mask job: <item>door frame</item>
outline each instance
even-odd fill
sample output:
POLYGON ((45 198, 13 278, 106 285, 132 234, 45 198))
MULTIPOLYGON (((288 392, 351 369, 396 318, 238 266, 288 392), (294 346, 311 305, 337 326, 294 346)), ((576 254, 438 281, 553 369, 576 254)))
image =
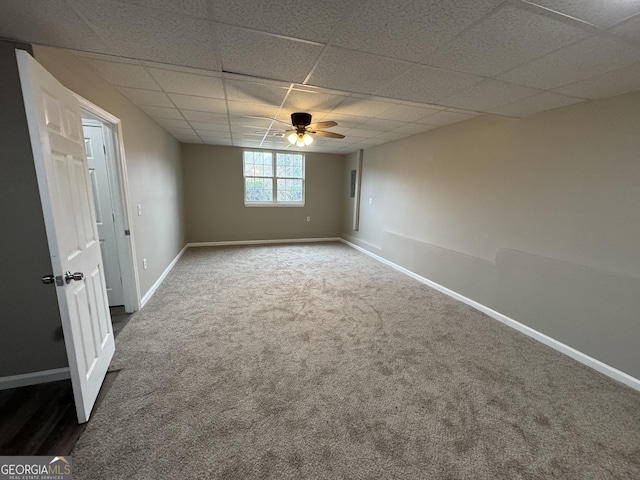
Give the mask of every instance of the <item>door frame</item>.
POLYGON ((122 278, 125 308, 126 313, 131 313, 140 309, 141 305, 141 296, 139 284, 139 275, 137 267, 134 234, 132 217, 130 207, 130 198, 128 188, 128 180, 122 131, 121 119, 113 115, 77 94, 72 92, 79 102, 82 111, 100 119, 103 124, 103 131, 107 156, 107 164, 109 175, 113 180, 112 184, 114 191, 111 191, 114 211, 117 248, 122 278))

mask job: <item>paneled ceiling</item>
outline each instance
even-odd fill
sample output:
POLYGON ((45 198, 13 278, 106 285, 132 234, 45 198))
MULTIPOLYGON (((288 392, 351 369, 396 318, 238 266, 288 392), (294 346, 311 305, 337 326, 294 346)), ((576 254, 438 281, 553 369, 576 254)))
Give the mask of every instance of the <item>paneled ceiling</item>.
POLYGON ((369 0, 274 0, 261 2, 254 0, 1 0, 0 5, 0 37, 70 49, 181 142, 268 148, 292 148, 282 135, 294 111, 311 112, 314 121, 335 120, 339 125, 329 130, 346 135, 346 139, 317 138, 307 151, 347 153, 468 119, 483 113, 518 117, 640 89, 640 0, 369 0))

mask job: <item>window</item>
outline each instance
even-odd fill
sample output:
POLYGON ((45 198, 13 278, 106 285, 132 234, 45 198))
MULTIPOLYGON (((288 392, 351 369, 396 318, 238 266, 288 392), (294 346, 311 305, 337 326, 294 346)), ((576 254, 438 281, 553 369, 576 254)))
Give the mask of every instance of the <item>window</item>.
POLYGON ((304 205, 305 196, 304 191, 304 171, 305 159, 304 154, 298 153, 261 151, 244 150, 243 155, 243 166, 245 189, 245 205, 296 206, 304 205))

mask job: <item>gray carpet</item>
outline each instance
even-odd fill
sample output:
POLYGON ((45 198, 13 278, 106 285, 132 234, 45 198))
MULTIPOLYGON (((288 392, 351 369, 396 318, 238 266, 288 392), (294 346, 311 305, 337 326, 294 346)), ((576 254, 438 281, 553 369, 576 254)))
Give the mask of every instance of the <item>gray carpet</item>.
POLYGON ((75 479, 543 479, 640 479, 640 394, 344 245, 321 244, 189 249, 145 308, 135 314, 117 339, 117 351, 111 368, 122 370, 72 452, 75 479))

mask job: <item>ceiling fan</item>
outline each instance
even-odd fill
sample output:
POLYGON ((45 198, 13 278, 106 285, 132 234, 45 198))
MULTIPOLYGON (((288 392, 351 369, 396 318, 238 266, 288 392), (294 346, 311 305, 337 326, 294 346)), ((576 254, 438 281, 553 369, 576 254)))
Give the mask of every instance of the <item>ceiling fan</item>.
POLYGON ((321 130, 320 129, 330 128, 339 125, 334 121, 328 121, 311 123, 312 115, 308 113, 298 112, 291 114, 291 121, 293 128, 286 131, 287 138, 291 144, 300 147, 313 143, 313 135, 325 137, 342 139, 346 136, 340 134, 321 130))

